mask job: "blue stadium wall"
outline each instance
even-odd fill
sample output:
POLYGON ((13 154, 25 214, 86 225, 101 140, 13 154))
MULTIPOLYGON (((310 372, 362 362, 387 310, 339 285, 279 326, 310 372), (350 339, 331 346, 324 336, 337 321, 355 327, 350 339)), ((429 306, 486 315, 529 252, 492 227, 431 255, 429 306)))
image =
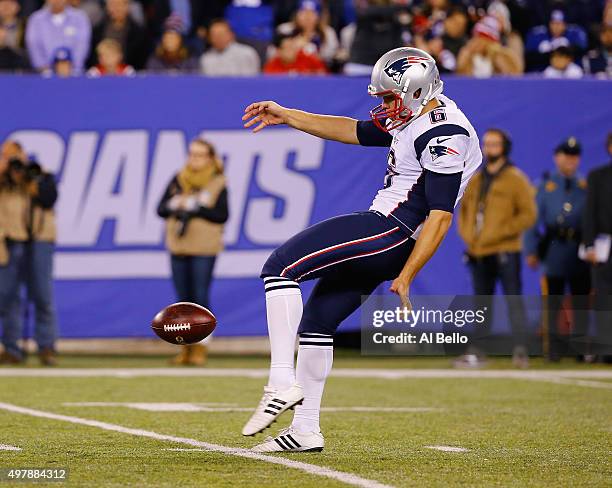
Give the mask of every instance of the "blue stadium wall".
MULTIPOLYGON (((366 95, 366 78, 301 78, 209 79, 198 77, 139 77, 131 79, 52 79, 0 76, 0 91, 3 95, 0 138, 15 137, 51 171, 58 175, 61 195, 57 206, 59 235, 55 267, 55 289, 62 337, 133 337, 150 335, 150 317, 174 299, 169 273, 169 260, 163 246, 163 224, 154 212, 165 185, 184 162, 188 141, 200 133, 215 143, 226 164, 230 194, 231 216, 225 231, 226 250, 218 260, 212 296, 213 309, 219 319, 218 335, 260 335, 266 332, 264 298, 258 275, 262 263, 274 248, 307 225, 335 215, 368 208, 372 198, 381 185, 386 165, 386 150, 324 142, 285 128, 269 129, 255 136, 242 128, 242 109, 254 100, 273 99, 285 105, 315 112, 366 118, 374 101, 366 95)), ((491 125, 508 130, 514 141, 513 159, 533 180, 552 167, 552 149, 564 136, 575 135, 584 145, 582 173, 608 161, 603 142, 612 125, 612 82, 590 80, 486 79, 446 78, 446 94, 457 101, 481 135, 491 125)), ((454 228, 438 253, 419 276, 411 291, 415 294, 461 294, 470 290, 468 275, 461 259, 463 247, 454 228)), ((524 269, 525 294, 538 294, 538 276, 524 269)), ((355 314, 343 327, 356 327, 359 319, 355 314)))

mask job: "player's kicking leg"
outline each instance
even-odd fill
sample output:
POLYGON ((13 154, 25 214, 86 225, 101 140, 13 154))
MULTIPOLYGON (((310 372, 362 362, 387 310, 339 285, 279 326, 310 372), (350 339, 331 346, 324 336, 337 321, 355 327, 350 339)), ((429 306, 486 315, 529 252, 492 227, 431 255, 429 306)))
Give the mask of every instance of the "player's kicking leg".
POLYGON ((298 284, 290 279, 278 276, 264 277, 268 328, 271 350, 271 360, 268 384, 264 388, 264 393, 255 412, 243 428, 242 434, 246 436, 255 435, 270 426, 281 414, 303 401, 303 392, 301 386, 296 383, 294 367, 294 354, 296 337, 303 310, 301 291, 298 284))
POLYGON ((362 296, 370 294, 375 288, 378 280, 363 282, 354 277, 349 280, 325 276, 321 278, 315 287, 306 306, 300 327, 296 379, 303 389, 304 395, 303 403, 296 407, 293 421, 290 427, 281 431, 276 437, 270 438, 252 449, 257 452, 294 452, 321 451, 325 445, 319 422, 321 402, 326 380, 332 368, 333 360, 333 334, 338 325, 349 315, 360 306, 362 296))
MULTIPOLYGON (((370 211, 334 218, 316 225, 297 235, 276 251, 267 262, 263 272, 266 279, 268 321, 272 353, 270 380, 261 403, 243 432, 261 431, 272 423, 288 406, 273 409, 267 407, 273 399, 291 392, 291 388, 280 390, 273 384, 280 378, 293 382, 293 366, 294 348, 297 326, 285 319, 276 321, 283 311, 288 318, 288 298, 276 313, 274 297, 295 295, 301 299, 296 281, 323 276, 328 278, 319 282, 307 306, 307 314, 300 319, 302 323, 297 378, 294 388, 302 390, 304 404, 297 408, 295 417, 299 428, 291 434, 299 447, 283 434, 256 448, 261 451, 280 450, 315 450, 323 447, 318 426, 318 415, 324 382, 331 368, 333 352, 333 333, 340 322, 360 305, 362 295, 370 293, 383 278, 378 279, 382 255, 399 255, 401 264, 407 255, 408 238, 386 220, 370 211), (349 264, 350 277, 332 278, 333 273, 349 264), (361 264, 357 274, 350 267, 357 259, 361 264), (364 290, 362 276, 368 276, 368 287, 364 290)), ((301 403, 293 397, 294 406, 301 403)))

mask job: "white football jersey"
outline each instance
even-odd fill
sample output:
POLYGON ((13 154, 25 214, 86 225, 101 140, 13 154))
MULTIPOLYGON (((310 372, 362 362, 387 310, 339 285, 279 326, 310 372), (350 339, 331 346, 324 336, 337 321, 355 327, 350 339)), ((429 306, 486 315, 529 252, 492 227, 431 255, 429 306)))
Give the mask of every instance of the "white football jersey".
POLYGON ((441 95, 436 97, 442 105, 421 116, 404 128, 389 132, 393 137, 388 158, 388 164, 383 187, 376 195, 370 209, 378 212, 394 220, 415 238, 419 229, 429 212, 424 190, 423 178, 426 170, 442 174, 462 173, 461 182, 455 206, 463 195, 468 182, 478 169, 482 161, 479 141, 476 132, 466 117, 452 100, 445 96, 441 95))

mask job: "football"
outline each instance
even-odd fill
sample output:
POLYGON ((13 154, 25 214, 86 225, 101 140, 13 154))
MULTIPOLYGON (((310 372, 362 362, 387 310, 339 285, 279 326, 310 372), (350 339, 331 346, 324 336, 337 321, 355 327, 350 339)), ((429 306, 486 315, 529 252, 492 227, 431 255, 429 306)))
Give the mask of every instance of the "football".
POLYGON ((206 338, 214 331, 217 322, 215 316, 206 308, 194 303, 180 302, 168 306, 154 316, 151 326, 156 335, 169 343, 183 345, 196 343, 206 338))

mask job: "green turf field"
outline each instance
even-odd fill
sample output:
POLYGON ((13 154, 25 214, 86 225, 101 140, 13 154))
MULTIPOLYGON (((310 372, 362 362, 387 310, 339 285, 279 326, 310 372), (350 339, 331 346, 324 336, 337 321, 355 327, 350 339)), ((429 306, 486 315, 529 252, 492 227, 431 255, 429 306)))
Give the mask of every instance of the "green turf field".
MULTIPOLYGON (((63 368, 52 369, 55 377, 13 376, 25 368, 0 369, 0 445, 19 447, 22 451, 0 450, 0 467, 69 467, 69 481, 48 486, 134 487, 297 486, 414 486, 418 487, 479 486, 612 487, 612 368, 578 366, 568 360, 549 369, 534 367, 527 374, 543 374, 539 378, 479 377, 452 377, 446 359, 394 359, 356 358, 340 354, 334 366, 339 371, 351 369, 357 377, 330 377, 324 398, 324 407, 336 409, 322 413, 322 427, 327 445, 322 453, 273 456, 308 463, 309 473, 298 467, 273 464, 267 459, 249 459, 225 452, 199 450, 185 441, 179 442, 104 429, 105 424, 83 425, 74 422, 74 418, 96 420, 109 424, 233 448, 247 448, 265 437, 242 438, 241 427, 258 401, 265 378, 223 375, 216 367, 264 373, 266 358, 212 358, 209 368, 216 368, 213 376, 184 376, 179 368, 171 368, 173 376, 155 377, 140 369, 141 375, 131 376, 128 369, 123 369, 113 376, 98 377, 94 368, 153 368, 166 367, 163 358, 63 358, 62 367, 88 368, 88 377, 61 377, 63 368), (67 416, 67 419, 48 419, 6 410, 6 404, 67 416), (371 371, 383 369, 406 372, 406 377, 395 379, 373 377, 371 371), (353 477, 337 479, 312 473, 321 466, 353 477), (440 368, 437 377, 425 377, 417 367, 440 368), (178 402, 199 411, 150 411, 151 407, 178 410, 178 402), (426 446, 462 447, 465 452, 443 452, 426 446), (383 407, 392 411, 354 411, 354 407, 383 407)), ((508 371, 509 360, 493 360, 488 372, 508 371)), ((2 486, 44 486, 44 483, 6 482, 2 486)), ((292 413, 287 413, 272 431, 289 423, 292 413)), ((32 367, 24 370, 35 375, 40 371, 32 367)))

